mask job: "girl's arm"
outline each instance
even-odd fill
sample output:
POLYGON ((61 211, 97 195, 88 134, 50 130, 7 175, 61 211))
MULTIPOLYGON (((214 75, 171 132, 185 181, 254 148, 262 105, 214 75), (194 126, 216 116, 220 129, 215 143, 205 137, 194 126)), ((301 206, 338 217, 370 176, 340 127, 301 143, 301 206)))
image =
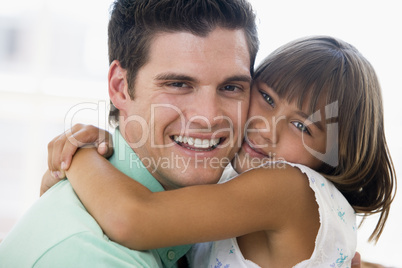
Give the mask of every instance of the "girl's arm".
POLYGON ((130 248, 139 250, 225 239, 263 230, 270 232, 276 232, 292 225, 298 226, 308 224, 307 219, 312 218, 318 221, 317 206, 313 192, 309 187, 307 178, 296 168, 291 167, 270 169, 262 168, 250 171, 229 182, 222 184, 191 186, 175 190, 153 193, 137 182, 117 170, 93 149, 81 149, 74 157, 67 175, 77 194, 90 213, 97 221, 111 239, 130 248))

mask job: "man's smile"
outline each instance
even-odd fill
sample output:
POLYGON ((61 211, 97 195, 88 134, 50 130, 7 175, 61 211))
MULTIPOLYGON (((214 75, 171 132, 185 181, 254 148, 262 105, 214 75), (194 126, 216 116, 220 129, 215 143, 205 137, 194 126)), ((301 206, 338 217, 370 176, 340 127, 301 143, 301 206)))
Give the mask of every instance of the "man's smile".
POLYGON ((179 145, 186 148, 191 150, 202 151, 209 151, 214 149, 222 142, 223 138, 202 139, 198 138, 191 137, 185 136, 173 135, 173 140, 179 145))

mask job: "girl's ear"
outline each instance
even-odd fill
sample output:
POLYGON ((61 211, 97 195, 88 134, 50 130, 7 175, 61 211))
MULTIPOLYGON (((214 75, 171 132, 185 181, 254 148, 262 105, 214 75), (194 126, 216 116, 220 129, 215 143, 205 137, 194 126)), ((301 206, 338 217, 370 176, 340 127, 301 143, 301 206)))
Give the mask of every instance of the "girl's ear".
POLYGON ((125 111, 125 105, 130 99, 128 92, 128 87, 126 75, 127 75, 127 71, 121 67, 119 60, 114 60, 111 64, 109 68, 108 78, 109 94, 110 99, 116 108, 121 111, 125 111))

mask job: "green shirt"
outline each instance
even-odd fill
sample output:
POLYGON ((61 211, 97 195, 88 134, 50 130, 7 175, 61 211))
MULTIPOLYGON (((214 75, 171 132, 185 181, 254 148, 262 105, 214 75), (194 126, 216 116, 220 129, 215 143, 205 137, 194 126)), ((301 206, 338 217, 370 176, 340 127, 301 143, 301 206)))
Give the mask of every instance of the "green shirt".
MULTIPOLYGON (((63 180, 51 188, 36 202, 18 222, 0 245, 0 268, 47 267, 97 267, 168 267, 175 267, 177 260, 183 256, 189 249, 190 245, 165 248, 146 251, 131 250, 108 239, 92 216, 87 212, 72 188, 68 180, 63 180)), ((135 179, 153 192, 163 191, 163 187, 159 183, 142 164, 138 157, 125 141, 117 129, 114 136, 115 153, 109 160, 114 166, 127 175, 135 179)))

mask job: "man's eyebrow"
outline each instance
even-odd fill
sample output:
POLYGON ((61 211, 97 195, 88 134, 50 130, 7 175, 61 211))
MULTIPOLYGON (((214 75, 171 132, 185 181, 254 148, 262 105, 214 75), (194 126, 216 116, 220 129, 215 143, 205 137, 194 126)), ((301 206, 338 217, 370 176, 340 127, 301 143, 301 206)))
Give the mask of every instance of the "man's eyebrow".
POLYGON ((195 78, 187 75, 171 73, 162 73, 157 75, 153 78, 156 80, 163 81, 169 80, 182 81, 188 81, 193 82, 197 81, 195 78))
MULTIPOLYGON (((183 81, 198 82, 196 81, 198 80, 193 77, 186 75, 182 74, 170 73, 162 73, 157 75, 153 78, 156 80, 163 81, 170 80, 179 81, 183 81)), ((251 83, 252 79, 250 75, 236 75, 225 78, 224 82, 236 81, 240 81, 244 82, 251 83)))
POLYGON ((235 76, 231 76, 225 79, 225 81, 229 82, 231 81, 235 81, 251 83, 252 79, 250 75, 233 75, 235 76))
POLYGON ((313 120, 316 118, 311 118, 314 116, 310 115, 310 116, 305 113, 304 112, 299 110, 300 111, 296 111, 297 114, 302 117, 306 120, 308 120, 318 128, 319 130, 324 131, 324 126, 322 125, 322 121, 320 120, 313 120))

